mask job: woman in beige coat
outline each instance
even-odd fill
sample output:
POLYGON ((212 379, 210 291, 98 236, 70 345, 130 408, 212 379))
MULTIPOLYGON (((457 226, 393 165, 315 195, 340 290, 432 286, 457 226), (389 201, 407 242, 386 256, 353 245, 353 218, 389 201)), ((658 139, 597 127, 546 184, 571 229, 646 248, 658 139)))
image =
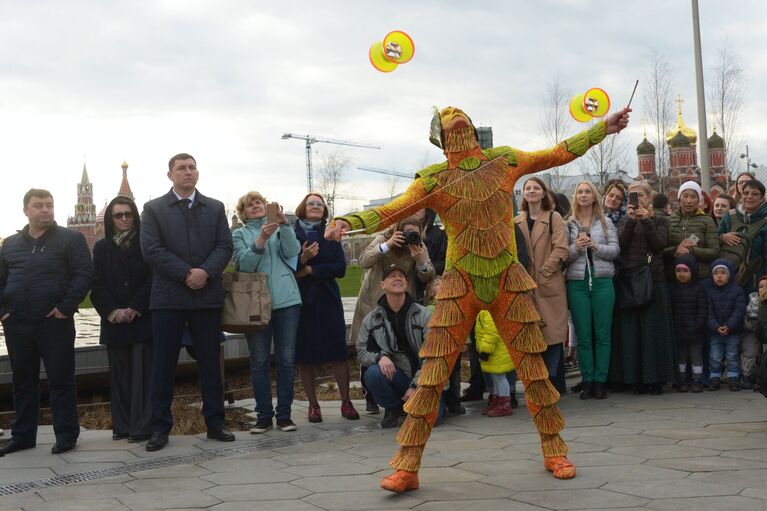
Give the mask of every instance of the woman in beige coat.
MULTIPOLYGON (((384 294, 381 284, 384 270, 395 264, 408 274, 408 292, 414 300, 416 296, 416 281, 428 284, 435 276, 435 270, 421 237, 421 223, 416 217, 409 217, 398 222, 393 231, 378 235, 368 247, 364 249, 359 258, 359 265, 366 270, 357 301, 351 329, 351 338, 357 343, 357 337, 365 316, 375 308, 384 294)), ((366 391, 366 413, 378 413, 378 407, 370 393, 366 391)))
POLYGON ((565 223, 560 214, 552 210, 552 206, 545 183, 537 177, 531 177, 526 180, 523 186, 523 199, 520 213, 513 219, 522 232, 530 261, 527 270, 538 286, 535 291, 536 305, 544 323, 542 330, 548 349, 543 355, 551 380, 560 391, 564 390, 564 385, 561 362, 563 355, 563 344, 568 335, 568 311, 565 278, 562 269, 562 263, 568 259, 568 237, 565 223))

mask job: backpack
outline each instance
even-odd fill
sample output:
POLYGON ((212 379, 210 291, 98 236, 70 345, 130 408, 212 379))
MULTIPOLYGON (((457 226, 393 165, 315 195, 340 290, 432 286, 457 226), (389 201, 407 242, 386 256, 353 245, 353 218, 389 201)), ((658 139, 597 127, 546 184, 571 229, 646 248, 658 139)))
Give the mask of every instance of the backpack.
POLYGON ((767 217, 763 218, 758 221, 751 223, 743 223, 734 209, 729 211, 731 222, 731 227, 729 232, 736 232, 740 237, 740 243, 734 246, 729 246, 722 244, 720 248, 720 256, 728 261, 736 271, 736 282, 738 286, 742 286, 752 279, 764 262, 761 253, 758 257, 751 259, 751 250, 754 238, 758 235, 759 231, 767 224, 767 217))

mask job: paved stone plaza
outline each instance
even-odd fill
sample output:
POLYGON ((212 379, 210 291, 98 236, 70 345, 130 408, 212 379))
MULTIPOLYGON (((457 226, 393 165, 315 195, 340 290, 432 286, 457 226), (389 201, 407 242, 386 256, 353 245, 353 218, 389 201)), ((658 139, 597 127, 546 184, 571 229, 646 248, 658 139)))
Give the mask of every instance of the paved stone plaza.
MULTIPOLYGON (((378 489, 379 478, 391 471, 386 463, 395 450, 395 431, 377 429, 378 416, 364 416, 357 422, 341 419, 338 403, 323 403, 323 424, 306 423, 306 403, 297 403, 293 413, 299 429, 291 434, 273 430, 263 435, 237 434, 237 442, 227 444, 205 440, 204 435, 172 438, 168 447, 156 453, 145 452, 143 445, 111 440, 111 431, 83 431, 76 451, 54 456, 49 451, 54 438, 50 427, 41 428, 37 449, 0 458, 0 509, 48 510, 213 509, 217 511, 240 510, 460 510, 623 509, 748 511, 767 510, 767 400, 758 393, 721 391, 698 394, 667 393, 659 397, 612 394, 604 401, 582 401, 570 393, 561 401, 568 425, 564 432, 579 476, 569 481, 557 481, 543 469, 537 435, 525 409, 508 418, 487 418, 479 415, 480 402, 470 404, 469 415, 450 418, 434 430, 425 454, 419 490, 398 496, 378 489)), ((236 406, 252 405, 252 401, 240 401, 236 406)))

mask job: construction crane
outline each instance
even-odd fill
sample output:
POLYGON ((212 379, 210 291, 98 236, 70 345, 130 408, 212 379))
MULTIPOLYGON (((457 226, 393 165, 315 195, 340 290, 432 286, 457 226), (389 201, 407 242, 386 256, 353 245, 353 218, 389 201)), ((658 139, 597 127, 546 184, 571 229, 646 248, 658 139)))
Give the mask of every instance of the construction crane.
POLYGON ((364 171, 377 173, 399 177, 412 180, 414 178, 414 174, 412 174, 383 169, 372 167, 364 167, 358 166, 357 169, 364 171))
POLYGON ((376 149, 382 149, 376 146, 349 141, 308 135, 304 135, 292 133, 284 133, 281 138, 284 140, 289 138, 304 140, 306 153, 306 169, 307 191, 312 193, 313 189, 312 160, 311 147, 314 143, 325 143, 349 146, 376 149))

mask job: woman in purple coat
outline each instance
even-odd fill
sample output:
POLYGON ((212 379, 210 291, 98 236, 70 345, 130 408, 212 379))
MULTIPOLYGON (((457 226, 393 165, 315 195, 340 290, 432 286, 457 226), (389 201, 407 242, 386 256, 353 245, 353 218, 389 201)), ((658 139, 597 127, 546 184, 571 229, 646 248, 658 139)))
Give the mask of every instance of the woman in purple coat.
POLYGON ((298 271, 295 275, 302 298, 302 304, 297 337, 296 363, 299 367, 299 374, 309 402, 308 422, 322 422, 322 417, 314 386, 316 369, 320 364, 332 364, 334 375, 342 399, 341 415, 353 421, 360 417, 349 398, 349 370, 346 347, 346 328, 340 292, 336 279, 345 276, 346 264, 343 250, 339 242, 325 239, 323 234, 325 229, 328 210, 323 197, 316 193, 306 195, 294 212, 298 218, 294 226, 297 238, 302 247, 298 271))

